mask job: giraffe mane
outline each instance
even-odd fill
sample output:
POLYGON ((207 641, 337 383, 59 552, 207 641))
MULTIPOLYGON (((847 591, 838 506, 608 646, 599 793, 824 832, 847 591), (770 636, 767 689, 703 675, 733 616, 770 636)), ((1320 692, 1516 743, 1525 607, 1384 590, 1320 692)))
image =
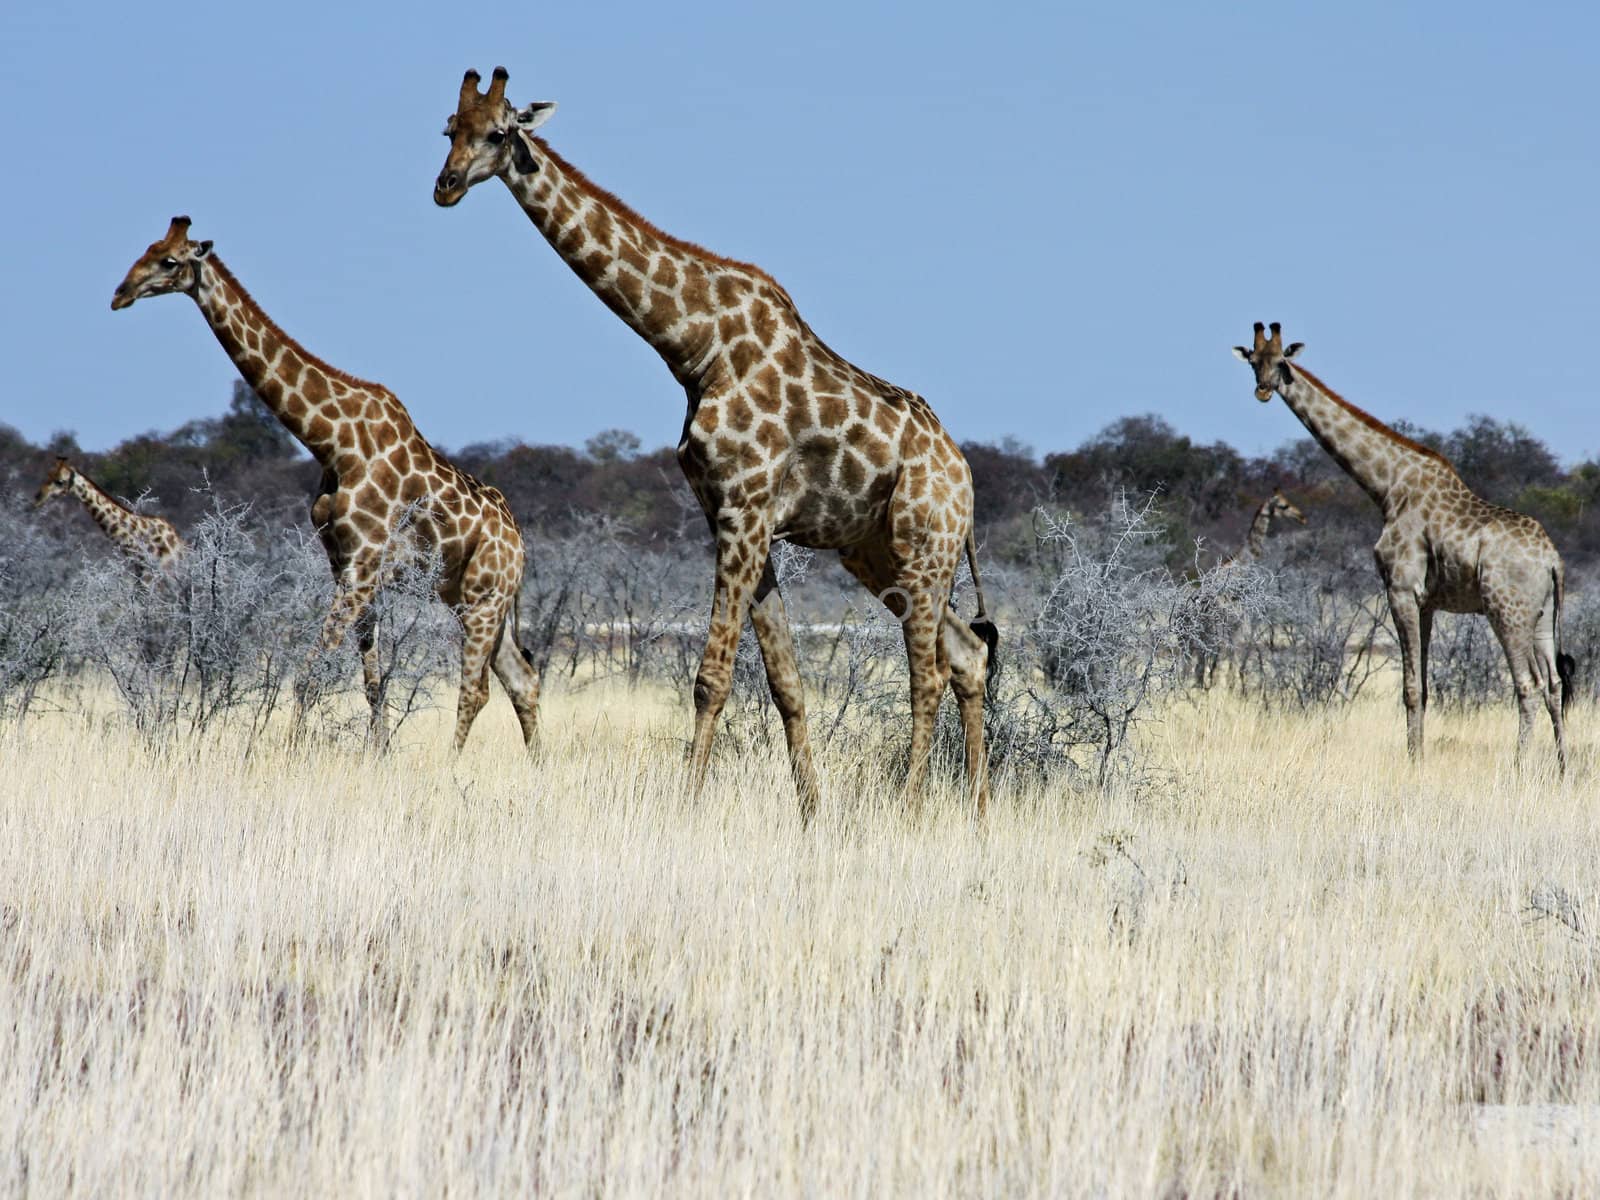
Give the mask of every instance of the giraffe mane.
POLYGON ((294 347, 307 364, 326 374, 330 378, 354 387, 389 392, 384 385, 352 375, 330 364, 307 349, 296 339, 287 334, 273 319, 237 278, 214 253, 207 260, 211 266, 236 292, 242 301, 251 307, 265 327, 286 344, 294 347))
POLYGON ((1290 363, 1291 369, 1360 421, 1404 447, 1425 457, 1438 461, 1454 473, 1454 464, 1442 453, 1401 434, 1365 410, 1347 400, 1328 386, 1314 374, 1297 364, 1290 363))
POLYGON ((708 261, 715 265, 746 271, 772 285, 793 308, 793 302, 786 290, 767 271, 753 264, 719 255, 698 244, 666 232, 639 213, 614 193, 597 184, 553 149, 543 137, 530 138, 581 191, 637 226, 669 247, 708 261))

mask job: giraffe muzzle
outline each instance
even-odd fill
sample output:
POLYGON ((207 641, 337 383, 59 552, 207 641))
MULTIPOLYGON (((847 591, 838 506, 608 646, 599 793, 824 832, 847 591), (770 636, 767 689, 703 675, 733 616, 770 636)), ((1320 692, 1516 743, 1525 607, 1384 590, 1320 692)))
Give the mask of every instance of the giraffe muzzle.
POLYGON ((1269 388, 1256 388, 1255 393, 1256 399, 1264 403, 1270 401, 1273 395, 1273 389, 1269 388))
POLYGON ((126 308, 134 303, 134 298, 129 290, 120 285, 114 292, 110 307, 114 311, 126 308))
POLYGON ((459 173, 449 170, 440 173, 436 181, 433 196, 435 203, 442 207, 450 207, 458 203, 465 193, 459 173))

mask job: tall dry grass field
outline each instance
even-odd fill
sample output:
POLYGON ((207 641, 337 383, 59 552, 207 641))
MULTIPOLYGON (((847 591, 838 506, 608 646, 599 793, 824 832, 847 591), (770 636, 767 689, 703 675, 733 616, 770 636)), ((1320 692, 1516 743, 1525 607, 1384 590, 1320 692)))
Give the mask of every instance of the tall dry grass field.
POLYGON ((986 829, 972 827, 949 786, 919 823, 894 810, 892 772, 866 749, 832 754, 821 820, 800 830, 781 752, 725 758, 700 804, 682 799, 684 713, 673 700, 614 690, 548 698, 542 761, 524 760, 504 701, 491 705, 459 763, 445 752, 448 713, 412 728, 390 757, 269 747, 244 761, 225 735, 197 752, 150 752, 129 735, 78 717, 35 717, 0 740, 0 1192, 50 1194, 1194 1195, 1596 1194, 1600 1180, 1600 815, 1589 713, 1575 713, 1577 752, 1568 782, 1511 768, 1511 706, 1484 717, 1433 716, 1427 769, 1406 766, 1399 705, 1382 698, 1337 715, 1277 716, 1219 695, 1168 710, 1149 736, 1147 778, 1110 796, 1001 785, 986 829))

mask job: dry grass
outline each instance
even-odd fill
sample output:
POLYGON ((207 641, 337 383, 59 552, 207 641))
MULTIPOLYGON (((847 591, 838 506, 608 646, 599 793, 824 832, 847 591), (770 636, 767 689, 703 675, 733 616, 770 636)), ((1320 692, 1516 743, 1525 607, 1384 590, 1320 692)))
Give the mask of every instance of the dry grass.
POLYGON ((1600 1145, 1580 1132, 1600 1098, 1600 850, 1593 744, 1581 735, 1569 783, 1510 769, 1511 714, 1432 719, 1432 765, 1421 775, 1403 765, 1401 715, 1387 699, 1344 714, 1276 718, 1218 695, 1166 714, 1141 792, 1107 797, 1000 789, 988 829, 975 831, 947 793, 920 824, 901 819, 870 763, 833 759, 825 814, 810 833, 798 829, 781 754, 726 762, 698 807, 681 800, 681 708, 614 691, 548 699, 545 760, 521 759, 507 705, 496 699, 459 764, 444 756, 445 715, 378 762, 338 749, 238 759, 223 740, 196 757, 150 755, 128 736, 61 716, 0 733, 0 1192, 49 1194, 938 1194, 1175 1195, 1594 1194, 1600 1187, 1600 1145), (1567 922, 1528 919, 1529 895, 1562 888, 1567 922))

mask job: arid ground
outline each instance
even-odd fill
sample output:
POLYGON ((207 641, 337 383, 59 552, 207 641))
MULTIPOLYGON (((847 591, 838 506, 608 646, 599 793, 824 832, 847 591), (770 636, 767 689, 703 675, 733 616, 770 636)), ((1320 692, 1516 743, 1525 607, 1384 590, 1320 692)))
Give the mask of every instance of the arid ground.
POLYGON ((1147 771, 1109 795, 1000 780, 987 827, 974 827, 952 779, 912 821, 894 803, 895 743, 836 743, 822 761, 827 796, 814 827, 799 827, 781 747, 720 755, 708 795, 692 804, 682 796, 686 710, 669 694, 612 687, 547 695, 542 757, 524 758, 503 697, 490 703, 461 761, 447 754, 449 712, 427 713, 380 759, 344 747, 267 743, 245 760, 225 732, 198 749, 152 751, 109 722, 44 713, 0 733, 0 1191, 10 1194, 635 1195, 1594 1195, 1600 1188, 1600 809, 1590 714, 1574 712, 1574 769, 1558 783, 1543 752, 1520 774, 1511 764, 1512 705, 1474 716, 1431 715, 1427 767, 1406 765, 1399 704, 1376 693, 1343 711, 1284 716, 1216 692, 1171 704, 1147 734, 1147 771))

